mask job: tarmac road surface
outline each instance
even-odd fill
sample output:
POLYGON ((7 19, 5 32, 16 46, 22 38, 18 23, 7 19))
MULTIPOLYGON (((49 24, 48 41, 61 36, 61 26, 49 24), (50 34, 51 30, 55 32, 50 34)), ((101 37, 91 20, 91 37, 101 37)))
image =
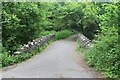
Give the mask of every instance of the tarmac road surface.
MULTIPOLYGON (((78 56, 75 54, 77 54, 76 49, 76 42, 73 41, 68 39, 66 39, 62 40, 56 41, 50 44, 43 52, 39 53, 28 60, 19 64, 17 64, 17 66, 13 68, 9 69, 5 71, 3 71, 3 78, 93 78, 102 77, 96 71, 88 70, 86 68, 87 65, 83 65, 85 64, 83 61, 80 65, 77 59, 78 56)), ((81 60, 82 61, 82 57, 81 60)))

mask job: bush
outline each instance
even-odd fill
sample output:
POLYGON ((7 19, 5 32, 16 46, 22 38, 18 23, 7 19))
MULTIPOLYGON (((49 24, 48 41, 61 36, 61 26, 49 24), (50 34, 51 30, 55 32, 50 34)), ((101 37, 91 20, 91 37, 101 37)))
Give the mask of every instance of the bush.
POLYGON ((42 31, 43 27, 42 25, 46 24, 47 26, 48 19, 46 22, 42 19, 47 17, 41 14, 45 14, 43 13, 46 12, 46 6, 42 7, 44 5, 40 3, 18 3, 12 2, 4 3, 3 1, 2 6, 2 14, 1 12, 2 18, 2 41, 3 45, 6 49, 8 52, 9 50, 12 55, 17 49, 17 48, 21 47, 19 46, 27 43, 27 42, 32 40, 35 39, 36 35, 40 33, 42 31), (41 7, 43 8, 38 8, 41 7))
POLYGON ((82 47, 82 45, 80 41, 81 40, 77 40, 77 51, 79 51, 79 52, 84 54, 84 52, 85 54, 87 50, 85 49, 87 48, 82 47))
POLYGON ((101 29, 97 31, 100 33, 97 34, 95 39, 93 40, 94 46, 88 50, 86 54, 85 53, 86 58, 88 61, 89 65, 94 67, 98 70, 102 71, 104 73, 105 77, 114 78, 120 78, 120 46, 118 40, 118 16, 119 16, 118 14, 119 10, 117 6, 114 4, 107 4, 105 3, 101 5, 102 8, 104 12, 102 14, 98 16, 100 20, 99 26, 100 28, 101 29))
POLYGON ((9 55, 3 48, 2 55, 2 62, 0 63, 2 63, 1 67, 4 67, 9 66, 14 64, 19 63, 25 60, 30 58, 37 53, 43 51, 48 45, 51 41, 47 42, 49 43, 45 43, 43 47, 37 47, 34 49, 28 52, 24 53, 22 53, 19 55, 13 56, 15 55, 9 55))
POLYGON ((89 64, 92 66, 96 67, 97 70, 103 71, 106 77, 114 78, 119 77, 120 77, 120 53, 119 47, 120 47, 118 43, 118 38, 117 29, 111 27, 110 26, 108 30, 107 28, 108 31, 104 33, 107 35, 98 35, 98 39, 94 41, 96 42, 95 43, 93 47, 89 49, 90 50, 86 53, 86 57, 87 59, 89 64))
POLYGON ((55 38, 56 40, 63 39, 67 38, 68 37, 73 34, 75 33, 70 30, 63 30, 61 31, 56 32, 55 38))
POLYGON ((56 33, 56 31, 43 31, 41 32, 36 36, 40 36, 38 37, 48 35, 52 33, 56 33))

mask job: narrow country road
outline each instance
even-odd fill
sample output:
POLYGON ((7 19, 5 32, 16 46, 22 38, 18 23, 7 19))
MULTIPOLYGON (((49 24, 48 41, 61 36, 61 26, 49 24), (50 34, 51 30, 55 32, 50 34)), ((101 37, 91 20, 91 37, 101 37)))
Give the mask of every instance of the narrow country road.
POLYGON ((102 76, 100 74, 93 70, 89 70, 85 68, 88 68, 84 64, 86 63, 79 64, 78 55, 76 51, 76 42, 73 41, 69 39, 64 39, 66 40, 61 40, 54 42, 47 47, 43 52, 34 56, 30 59, 17 65, 17 66, 11 69, 9 69, 5 71, 3 71, 3 78, 97 78, 102 76))

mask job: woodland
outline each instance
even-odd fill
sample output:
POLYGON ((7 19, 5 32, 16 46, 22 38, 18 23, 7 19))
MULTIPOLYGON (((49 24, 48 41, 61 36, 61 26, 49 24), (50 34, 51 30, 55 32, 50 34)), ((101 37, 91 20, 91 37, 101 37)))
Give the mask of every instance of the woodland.
MULTIPOLYGON (((27 42, 37 38, 41 36, 44 36, 53 33, 55 33, 55 37, 52 41, 58 40, 60 39, 64 39, 71 35, 79 33, 81 33, 91 40, 93 47, 92 47, 88 49, 83 53, 85 56, 86 60, 90 66, 95 68, 96 70, 101 71, 104 73, 105 77, 112 78, 116 78, 120 77, 120 38, 119 40, 120 32, 120 4, 118 1, 117 3, 109 2, 67 2, 2 2, 2 21, 0 22, 2 25, 2 42, 0 43, 1 49, 0 57, 1 55, 2 57, 1 67, 3 67, 15 64, 23 61, 29 58, 34 55, 38 52, 43 50, 50 42, 49 42, 42 47, 39 51, 35 49, 30 51, 31 52, 26 52, 29 54, 23 54, 16 56, 12 54, 22 45, 26 44, 27 42)), ((80 45, 80 43, 76 44, 80 45)), ((81 48, 80 46, 78 47, 81 48)))

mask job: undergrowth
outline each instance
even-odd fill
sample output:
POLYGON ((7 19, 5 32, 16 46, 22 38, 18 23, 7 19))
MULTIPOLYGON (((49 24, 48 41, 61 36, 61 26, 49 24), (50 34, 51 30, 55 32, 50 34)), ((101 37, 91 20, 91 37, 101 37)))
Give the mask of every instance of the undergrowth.
POLYGON ((25 52, 15 56, 16 55, 9 55, 9 53, 5 50, 4 46, 3 48, 1 43, 1 50, 2 48, 0 55, 2 58, 1 59, 1 63, 0 67, 4 67, 19 63, 26 60, 30 58, 34 55, 43 51, 48 45, 54 41, 61 39, 64 39, 73 34, 73 32, 68 30, 65 30, 61 31, 57 31, 59 32, 53 31, 45 31, 37 35, 42 36, 43 36, 47 35, 51 33, 55 33, 55 37, 51 40, 46 43, 41 47, 37 47, 27 52, 25 52))

